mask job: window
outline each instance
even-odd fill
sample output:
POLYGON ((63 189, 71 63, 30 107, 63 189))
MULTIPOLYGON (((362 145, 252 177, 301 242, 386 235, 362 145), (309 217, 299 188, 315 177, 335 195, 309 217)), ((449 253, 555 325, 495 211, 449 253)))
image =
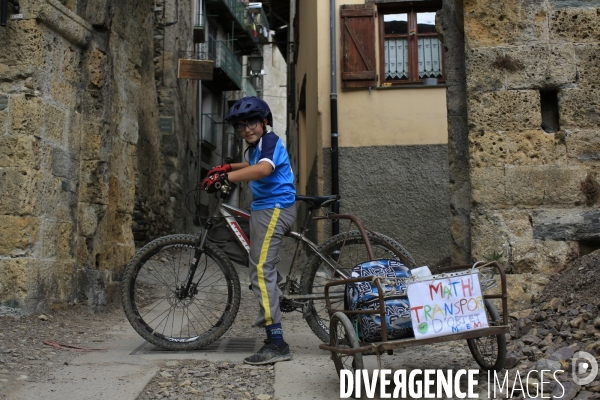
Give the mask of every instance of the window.
POLYGON ((380 83, 403 84, 435 83, 444 80, 444 50, 435 28, 435 12, 439 5, 419 6, 406 6, 396 5, 395 7, 379 6, 380 68, 380 83))

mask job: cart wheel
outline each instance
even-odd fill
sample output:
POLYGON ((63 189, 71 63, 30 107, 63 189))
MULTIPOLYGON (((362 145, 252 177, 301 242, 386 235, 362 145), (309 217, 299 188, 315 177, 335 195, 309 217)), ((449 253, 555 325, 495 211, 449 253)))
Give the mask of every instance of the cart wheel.
MULTIPOLYGON (((330 323, 330 343, 332 347, 343 349, 348 349, 360 347, 352 324, 349 318, 342 312, 335 312, 331 318, 330 323)), ((357 353, 352 355, 348 355, 332 352, 332 358, 339 377, 342 369, 351 371, 353 376, 355 370, 363 369, 363 364, 362 353, 357 353)))
MULTIPOLYGON (((507 351, 505 334, 494 335, 471 339, 467 339, 469 349, 476 361, 483 370, 487 371, 491 370, 500 371, 503 369, 507 351)), ((497 326, 501 325, 501 319, 498 310, 491 301, 486 299, 484 300, 489 326, 497 326)))

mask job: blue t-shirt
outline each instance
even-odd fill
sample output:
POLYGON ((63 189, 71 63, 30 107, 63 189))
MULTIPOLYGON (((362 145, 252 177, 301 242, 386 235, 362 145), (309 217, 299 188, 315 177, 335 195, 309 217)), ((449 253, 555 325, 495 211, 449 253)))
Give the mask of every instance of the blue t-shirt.
POLYGON ((274 132, 270 131, 263 135, 255 147, 250 147, 249 154, 249 165, 255 165, 262 161, 270 163, 273 168, 272 173, 266 177, 259 180, 251 181, 250 184, 253 196, 253 201, 251 205, 251 210, 261 210, 271 208, 286 208, 294 205, 296 192, 294 184, 294 177, 287 152, 281 140, 274 132))

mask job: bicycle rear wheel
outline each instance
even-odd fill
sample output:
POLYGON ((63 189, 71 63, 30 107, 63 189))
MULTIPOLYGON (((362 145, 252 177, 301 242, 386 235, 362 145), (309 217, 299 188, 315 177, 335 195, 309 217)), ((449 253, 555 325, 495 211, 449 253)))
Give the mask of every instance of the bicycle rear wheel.
POLYGON ((194 258, 197 238, 191 235, 171 235, 154 240, 141 249, 126 267, 121 289, 123 307, 126 315, 133 328, 146 340, 155 345, 168 350, 192 350, 201 348, 215 341, 227 331, 235 319, 240 303, 240 285, 237 273, 230 261, 223 252, 216 247, 207 243, 199 261, 189 293, 184 299, 177 295, 178 289, 186 282, 189 270, 194 258))
MULTIPOLYGON (((325 284, 333 280, 344 279, 349 276, 353 267, 358 264, 369 260, 364 241, 359 231, 350 231, 346 238, 346 233, 341 233, 332 237, 318 247, 319 251, 325 256, 338 262, 338 267, 335 273, 329 265, 317 254, 313 254, 309 260, 301 278, 300 294, 323 294, 325 284)), ((367 233, 372 246, 375 259, 394 259, 400 261, 410 269, 415 268, 416 264, 411 255, 399 243, 384 235, 367 233)), ((327 343, 330 339, 329 334, 330 319, 326 307, 325 299, 320 300, 313 300, 311 309, 306 318, 307 322, 313 331, 322 341, 327 343)), ((330 289, 331 303, 334 309, 344 309, 343 298, 344 286, 337 286, 330 289)))

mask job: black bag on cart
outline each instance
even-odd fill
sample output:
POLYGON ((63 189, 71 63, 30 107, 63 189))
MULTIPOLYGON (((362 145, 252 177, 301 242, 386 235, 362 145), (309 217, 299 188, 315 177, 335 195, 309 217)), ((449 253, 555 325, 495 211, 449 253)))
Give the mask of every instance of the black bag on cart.
MULTIPOLYGON (((359 264, 352 269, 351 278, 371 276, 380 276, 382 286, 386 294, 385 301, 385 320, 388 340, 399 339, 414 336, 410 314, 410 306, 407 298, 402 298, 407 293, 407 280, 411 275, 410 270, 403 264, 396 260, 380 259, 359 264)), ((351 284, 347 284, 345 296, 346 309, 353 310, 380 310, 378 288, 375 282, 358 282, 351 284)), ((349 316, 356 329, 359 340, 366 342, 382 341, 381 320, 380 314, 355 314, 349 316)))

